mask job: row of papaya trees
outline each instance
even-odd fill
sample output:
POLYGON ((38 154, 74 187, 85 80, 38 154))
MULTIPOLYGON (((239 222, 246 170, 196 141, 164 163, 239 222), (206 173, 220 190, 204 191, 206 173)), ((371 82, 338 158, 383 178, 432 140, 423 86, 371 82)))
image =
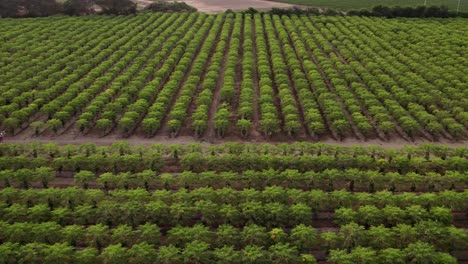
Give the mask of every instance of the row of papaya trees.
POLYGON ((254 144, 250 143, 228 142, 216 145, 204 145, 199 143, 179 144, 166 144, 156 143, 148 146, 132 145, 125 141, 117 141, 109 146, 105 146, 92 143, 88 143, 76 145, 68 145, 62 146, 55 143, 41 143, 37 142, 29 143, 6 143, 0 145, 0 152, 1 156, 12 156, 23 155, 33 157, 40 157, 52 158, 58 156, 71 156, 80 154, 87 156, 94 154, 101 154, 105 155, 116 154, 122 155, 135 154, 142 155, 147 152, 154 151, 159 153, 165 157, 177 159, 182 155, 192 153, 201 153, 205 155, 242 154, 242 153, 284 155, 293 155, 300 156, 305 155, 318 156, 322 155, 335 156, 346 154, 354 156, 359 155, 367 155, 374 159, 391 159, 396 156, 406 156, 409 160, 414 157, 430 159, 431 158, 440 158, 444 160, 450 157, 455 157, 466 158, 468 155, 468 148, 463 146, 457 147, 427 143, 418 145, 409 145, 402 147, 383 147, 374 145, 364 146, 347 146, 333 145, 321 143, 301 142, 273 144, 267 143, 254 144))
MULTIPOLYGON (((297 255, 297 249, 287 244, 278 244, 267 249, 259 246, 247 246, 241 250, 227 246, 210 250, 206 242, 194 241, 183 248, 172 246, 163 246, 157 250, 146 243, 138 243, 129 248, 125 247, 120 244, 113 244, 106 247, 100 252, 95 248, 89 247, 80 250, 65 244, 58 244, 49 245, 41 243, 31 243, 23 245, 16 243, 7 243, 0 245, 0 250, 6 253, 4 259, 8 263, 15 263, 26 262, 59 264, 64 263, 91 264, 97 263, 136 264, 157 264, 204 263, 208 262, 213 263, 238 263, 255 264, 259 263, 263 264, 285 262, 295 264, 303 263, 310 264, 318 263, 316 258, 309 254, 297 255)), ((413 262, 418 263, 431 262, 453 264, 458 263, 455 258, 446 253, 438 252, 428 243, 419 242, 414 243, 403 249, 393 248, 379 250, 363 247, 357 247, 349 253, 345 250, 332 250, 327 262, 332 263, 356 263, 366 261, 370 263, 388 264, 413 262)))
MULTIPOLYGON (((320 172, 310 171, 302 173, 297 170, 276 171, 271 169, 260 171, 247 170, 241 173, 208 171, 197 173, 186 171, 179 173, 161 173, 151 170, 145 170, 137 173, 127 172, 114 173, 110 172, 99 174, 89 171, 81 170, 73 175, 75 185, 87 188, 90 183, 95 183, 106 190, 113 189, 127 189, 143 188, 147 190, 164 189, 168 190, 181 188, 192 189, 203 187, 211 187, 216 188, 231 187, 236 189, 251 188, 262 190, 269 186, 285 186, 305 190, 319 190, 330 191, 344 189, 351 191, 366 191, 371 193, 384 190, 397 191, 424 191, 463 190, 467 183, 466 172, 446 171, 442 174, 433 172, 422 174, 412 172, 405 174, 394 172, 383 173, 378 171, 364 171, 356 169, 339 170, 335 169, 326 169, 320 172)), ((16 170, 9 169, 0 171, 0 183, 5 187, 13 186, 23 188, 28 188, 33 184, 40 184, 44 189, 57 178, 56 168, 50 167, 39 167, 34 169, 25 168, 16 170)))

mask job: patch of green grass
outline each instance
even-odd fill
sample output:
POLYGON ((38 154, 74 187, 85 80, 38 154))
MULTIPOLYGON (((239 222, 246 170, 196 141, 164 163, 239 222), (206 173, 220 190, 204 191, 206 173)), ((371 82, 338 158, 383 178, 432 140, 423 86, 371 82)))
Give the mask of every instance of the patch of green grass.
MULTIPOLYGON (((274 0, 274 1, 287 3, 294 4, 307 5, 319 7, 325 7, 344 10, 355 9, 370 9, 375 6, 379 5, 392 6, 415 6, 424 5, 425 0, 274 0)), ((427 0, 427 6, 435 5, 437 6, 444 5, 449 7, 449 10, 455 11, 457 7, 458 0, 427 0)), ((468 0, 461 0, 460 11, 463 12, 468 12, 468 0)))

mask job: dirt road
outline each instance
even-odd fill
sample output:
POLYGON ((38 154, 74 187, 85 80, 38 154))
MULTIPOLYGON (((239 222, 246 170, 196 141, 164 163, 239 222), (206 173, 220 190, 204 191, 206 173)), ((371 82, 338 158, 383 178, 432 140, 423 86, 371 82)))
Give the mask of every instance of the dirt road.
MULTIPOLYGON (((214 13, 223 12, 229 9, 234 10, 244 10, 250 7, 257 9, 270 9, 274 7, 278 7, 283 8, 292 7, 292 5, 283 3, 279 3, 262 0, 185 0, 186 3, 197 8, 199 12, 214 13)), ((149 0, 137 0, 138 4, 143 7, 147 5, 153 1, 149 0)))

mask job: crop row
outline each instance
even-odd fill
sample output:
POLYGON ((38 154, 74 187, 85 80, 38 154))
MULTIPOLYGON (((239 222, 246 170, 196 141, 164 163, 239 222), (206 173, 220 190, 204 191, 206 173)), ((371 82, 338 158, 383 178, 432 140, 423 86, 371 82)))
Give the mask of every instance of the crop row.
POLYGON ((133 227, 125 224, 119 225, 113 228, 103 224, 89 225, 87 227, 79 225, 72 225, 62 226, 54 222, 34 223, 27 222, 11 224, 0 222, 1 229, 0 238, 2 242, 20 243, 22 244, 35 242, 52 244, 57 243, 63 243, 74 246, 84 247, 88 246, 100 249, 111 244, 122 244, 126 246, 131 246, 138 243, 146 243, 153 246, 170 246, 184 247, 194 240, 206 243, 209 248, 221 248, 227 246, 239 249, 254 245, 268 248, 280 244, 290 244, 297 250, 295 256, 299 253, 308 253, 315 249, 350 249, 359 246, 365 246, 375 249, 398 248, 406 248, 410 243, 421 242, 431 243, 435 240, 440 239, 436 244, 436 249, 451 251, 463 248, 462 241, 467 238, 466 230, 442 226, 434 222, 422 222, 414 226, 402 224, 392 228, 386 228, 382 226, 373 227, 367 229, 354 223, 344 225, 336 232, 329 231, 320 233, 314 228, 302 224, 285 231, 281 228, 268 228, 252 224, 239 228, 229 225, 222 225, 212 231, 206 226, 197 224, 192 227, 185 227, 179 226, 163 230, 167 237, 162 241, 162 230, 157 225, 149 223, 133 227), (431 232, 426 232, 425 228, 431 228, 431 232))
MULTIPOLYGON (((402 174, 393 172, 383 173, 376 171, 364 171, 356 169, 339 170, 330 168, 320 172, 309 171, 304 173, 294 170, 275 171, 271 170, 257 171, 247 170, 241 173, 206 171, 198 174, 190 171, 185 171, 175 174, 164 173, 160 175, 157 171, 147 170, 137 173, 126 172, 116 173, 107 172, 99 175, 89 171, 82 170, 73 175, 75 184, 79 186, 87 186, 95 181, 100 188, 111 189, 119 188, 132 189, 139 188, 152 189, 194 188, 208 186, 215 188, 232 187, 237 189, 248 188, 262 189, 268 186, 286 186, 299 189, 308 190, 316 189, 329 191, 334 190, 346 189, 350 191, 363 191, 372 192, 384 190, 397 191, 425 191, 462 190, 468 184, 466 172, 446 171, 442 174, 431 172, 424 175, 414 173, 402 174)), ((39 167, 34 169, 0 170, 0 180, 2 185, 6 187, 13 186, 27 188, 33 183, 40 184, 45 188, 56 179, 56 168, 46 167, 39 167)))
MULTIPOLYGON (((387 190, 374 193, 353 193, 342 190, 338 191, 326 192, 319 190, 305 191, 294 189, 285 189, 273 186, 261 191, 250 189, 238 190, 231 188, 214 189, 210 188, 198 188, 191 191, 181 189, 176 191, 160 190, 149 192, 143 189, 129 190, 122 189, 105 191, 98 189, 84 189, 73 187, 62 189, 51 188, 45 189, 32 189, 24 190, 12 188, 5 188, 0 191, 0 198, 3 210, 9 206, 14 205, 25 212, 32 206, 48 210, 52 208, 64 207, 76 210, 77 207, 88 208, 84 211, 96 211, 95 205, 100 204, 104 211, 106 205, 113 204, 114 209, 118 211, 125 211, 132 207, 141 212, 158 208, 169 214, 172 204, 175 211, 177 207, 193 208, 186 213, 190 220, 194 216, 195 204, 214 206, 199 207, 208 210, 218 210, 227 214, 230 210, 221 210, 222 208, 242 212, 239 205, 243 207, 250 205, 262 212, 259 216, 266 217, 266 205, 286 209, 291 209, 296 205, 298 212, 310 210, 315 218, 318 212, 327 211, 334 211, 342 207, 348 208, 369 207, 373 208, 372 214, 377 220, 387 214, 384 208, 390 209, 387 218, 391 219, 392 215, 405 215, 404 211, 395 213, 395 207, 404 208, 416 206, 420 215, 426 214, 426 210, 437 207, 451 208, 456 211, 466 211, 466 201, 467 192, 444 191, 437 193, 426 193, 422 194, 410 193, 403 193, 393 194, 387 190)), ((157 214, 148 214, 148 216, 156 217, 154 221, 162 221, 157 219, 157 214)), ((27 214, 19 214, 19 217, 27 217, 27 214)), ((221 219, 215 219, 219 221, 228 221, 221 219)))
MULTIPOLYGON (((51 209, 49 204, 39 204, 29 207, 19 204, 8 205, 2 202, 2 220, 11 223, 16 223, 28 221, 38 223, 54 221, 64 225, 78 224, 83 225, 96 224, 100 223, 112 226, 116 226, 121 224, 138 225, 146 223, 152 223, 164 226, 190 225, 194 223, 201 223, 210 227, 214 227, 224 224, 229 224, 240 227, 250 224, 255 224, 270 227, 278 227, 285 228, 301 224, 310 225, 320 223, 311 208, 302 202, 292 205, 285 205, 277 202, 265 203, 249 201, 237 205, 227 204, 219 205, 209 200, 200 200, 193 203, 185 202, 177 202, 170 204, 156 200, 151 202, 145 203, 134 201, 127 202, 101 201, 94 205, 90 204, 77 205, 72 208, 66 207, 55 207, 51 209)), ((348 208, 338 208, 333 217, 335 222, 340 225, 355 223, 367 226, 380 226, 393 227, 401 224, 416 225, 428 221, 436 222, 439 226, 448 226, 452 224, 452 210, 442 207, 433 207, 427 210, 418 205, 412 205, 405 208, 401 208, 394 206, 386 206, 381 209, 371 205, 367 205, 355 210, 348 208)), ((333 226, 331 222, 325 227, 333 226)), ((333 219, 325 219, 330 222, 333 219)))
POLYGON ((196 172, 207 171, 229 171, 240 172, 248 170, 262 171, 271 169, 281 171, 290 169, 302 172, 311 171, 323 171, 327 169, 337 169, 342 170, 354 168, 361 170, 379 170, 383 172, 397 172, 405 174, 409 172, 415 172, 421 174, 432 172, 442 173, 446 170, 464 172, 468 167, 468 162, 465 158, 451 157, 446 159, 434 158, 429 159, 421 158, 409 158, 405 156, 398 156, 388 159, 377 159, 364 155, 322 155, 318 156, 306 155, 297 156, 291 155, 253 154, 249 153, 214 155, 205 155, 196 152, 183 155, 166 161, 158 151, 149 151, 141 154, 120 155, 116 153, 111 155, 99 153, 86 156, 81 154, 73 155, 66 155, 53 158, 37 157, 27 157, 22 155, 9 157, 0 157, 0 170, 10 169, 15 170, 26 168, 32 169, 40 167, 51 167, 60 172, 65 171, 75 171, 86 170, 94 172, 140 172, 147 169, 155 171, 171 169, 164 166, 177 165, 173 170, 179 171, 188 170, 196 172))
POLYGON ((427 144, 422 144, 414 146, 407 146, 400 148, 389 148, 377 146, 349 146, 331 145, 320 143, 301 142, 277 144, 257 144, 230 142, 218 145, 204 146, 197 143, 193 143, 184 145, 180 144, 164 144, 156 143, 149 146, 133 146, 124 141, 118 141, 109 146, 100 146, 93 143, 89 143, 78 145, 71 145, 61 146, 55 143, 8 143, 0 144, 0 156, 19 156, 52 158, 62 156, 84 155, 89 156, 95 154, 109 155, 114 154, 124 155, 137 154, 141 156, 148 152, 156 152, 166 157, 172 157, 176 159, 183 155, 193 153, 199 153, 205 155, 243 154, 247 153, 260 155, 265 154, 290 156, 288 155, 301 156, 305 155, 318 156, 325 155, 339 157, 337 156, 348 155, 354 156, 361 155, 366 155, 373 159, 382 159, 390 161, 394 158, 400 156, 404 156, 408 159, 417 158, 426 158, 424 159, 438 158, 443 160, 453 157, 466 158, 468 154, 468 148, 464 147, 450 147, 445 145, 427 144))
MULTIPOLYGON (((48 263, 55 264, 66 263, 89 264, 99 263, 132 264, 155 264, 206 263, 207 260, 211 263, 241 263, 252 264, 261 263, 266 264, 287 261, 287 263, 296 264, 302 263, 311 264, 317 263, 315 256, 308 254, 298 254, 297 248, 287 243, 279 243, 268 248, 252 245, 247 246, 241 250, 237 250, 233 247, 227 246, 210 250, 210 244, 195 240, 183 248, 172 246, 163 246, 156 250, 153 246, 146 243, 139 243, 127 248, 121 244, 113 244, 103 248, 101 252, 93 247, 80 249, 64 244, 58 244, 49 245, 41 243, 32 243, 21 245, 14 243, 7 243, 0 245, 0 251, 5 252, 3 260, 7 263, 48 263)), ((356 263, 360 261, 368 261, 372 263, 387 264, 417 262, 429 262, 449 264, 454 264, 458 261, 448 254, 436 251, 434 247, 427 243, 419 242, 410 244, 407 248, 389 248, 380 251, 364 247, 357 247, 349 253, 345 250, 331 250, 331 255, 328 259, 329 263, 356 263)))

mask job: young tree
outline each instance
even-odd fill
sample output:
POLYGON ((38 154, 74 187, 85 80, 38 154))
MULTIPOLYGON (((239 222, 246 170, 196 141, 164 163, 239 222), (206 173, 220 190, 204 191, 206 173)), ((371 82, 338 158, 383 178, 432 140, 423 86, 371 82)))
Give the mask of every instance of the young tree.
POLYGON ((128 251, 128 260, 129 264, 153 264, 157 258, 157 253, 155 249, 154 250, 154 245, 151 245, 145 242, 137 244, 136 244, 131 247, 128 251))
MULTIPOLYGON (((97 249, 101 249, 103 247, 108 244, 109 238, 109 227, 101 224, 96 224, 98 225, 93 225, 88 227, 86 230, 85 234, 86 240, 88 245, 96 247, 97 249)), ((120 244, 116 246, 121 246, 120 244)), ((111 249, 113 249, 112 246, 111 249)), ((108 251, 111 252, 111 250, 108 251)))
POLYGON ((242 136, 245 137, 247 137, 252 127, 252 124, 251 120, 245 119, 239 119, 237 122, 237 126, 240 131, 242 136))
POLYGON ((80 264, 93 264, 98 263, 98 255, 99 253, 97 249, 93 247, 88 247, 83 249, 75 251, 75 262, 73 263, 80 264))
POLYGON ((267 257, 267 253, 263 248, 263 247, 255 245, 248 245, 241 251, 241 255, 242 263, 249 264, 265 264, 269 262, 267 257))
POLYGON ((82 226, 78 225, 70 225, 63 227, 61 231, 61 235, 64 241, 68 244, 72 246, 77 246, 77 245, 82 243, 84 238, 85 230, 86 229, 82 226))
POLYGON ((35 178, 41 182, 44 188, 48 188, 48 183, 53 180, 55 179, 56 175, 55 170, 49 167, 38 167, 40 168, 36 168, 34 172, 35 174, 35 178))
POLYGON ((30 183, 34 180, 35 176, 34 172, 33 171, 29 169, 24 168, 18 170, 13 174, 14 180, 18 185, 25 189, 29 188, 30 183))
POLYGON ((327 262, 333 264, 355 264, 355 263, 352 258, 352 255, 347 252, 346 250, 337 249, 335 250, 331 250, 329 255, 327 259, 327 262))
POLYGON ((97 119, 96 126, 100 131, 101 135, 105 135, 113 125, 113 122, 110 120, 106 118, 102 118, 98 120, 97 119))
POLYGON ((239 264, 241 263, 240 255, 238 251, 235 250, 233 246, 226 246, 217 248, 213 251, 213 255, 215 263, 220 264, 226 263, 239 264))
POLYGON ((378 257, 380 261, 380 263, 385 264, 404 264, 406 263, 405 259, 405 255, 400 249, 392 248, 388 248, 381 250, 378 255, 378 257))
POLYGON ((48 248, 44 249, 44 253, 45 257, 44 259, 44 263, 56 264, 69 263, 73 262, 74 258, 74 248, 64 243, 60 244, 58 243, 56 244, 50 245, 48 248))
POLYGON ((265 227, 260 226, 253 224, 244 227, 241 233, 242 240, 244 244, 252 245, 265 246, 267 245, 269 238, 268 239, 268 234, 265 227))
POLYGON ((361 243, 365 238, 364 233, 365 235, 365 230, 363 226, 359 226, 359 225, 355 223, 351 223, 341 227, 339 233, 340 238, 343 240, 343 247, 347 249, 349 251, 353 248, 361 244, 361 243))
POLYGON ((133 245, 135 241, 135 233, 130 226, 126 225, 119 225, 119 226, 113 229, 112 228, 111 242, 115 244, 120 244, 124 246, 125 247, 129 247, 133 245))
POLYGON ((212 255, 210 250, 209 252, 210 245, 208 243, 196 240, 194 242, 188 243, 182 253, 182 255, 184 263, 193 263, 195 264, 210 263, 212 259, 212 255))
POLYGON ((165 264, 178 264, 183 263, 181 253, 179 248, 178 248, 173 245, 169 245, 167 246, 163 246, 159 248, 157 259, 158 263, 165 264))
POLYGON ((39 243, 34 242, 36 243, 30 243, 23 246, 21 248, 19 253, 21 261, 20 263, 44 263, 45 255, 45 251, 48 247, 49 246, 47 244, 39 243))
POLYGON ((127 260, 126 256, 127 256, 126 248, 122 247, 122 245, 121 244, 117 244, 115 245, 109 245, 108 247, 104 248, 100 255, 100 258, 103 264, 126 264, 127 260))
POLYGON ((46 124, 47 128, 51 130, 56 134, 57 134, 58 130, 62 128, 63 126, 62 121, 61 121, 58 119, 49 119, 46 124))
POLYGON ((96 177, 97 176, 93 173, 89 171, 84 170, 75 174, 74 178, 75 182, 75 184, 81 185, 84 189, 88 189, 89 183, 91 181, 95 179, 96 177))
POLYGON ((312 227, 304 225, 305 224, 300 224, 292 229, 291 232, 290 236, 290 240, 293 246, 296 246, 300 252, 309 252, 317 245, 318 239, 316 230, 312 227))
POLYGON ((270 247, 268 251, 270 253, 269 256, 272 263, 280 263, 293 264, 300 263, 300 259, 299 254, 296 247, 291 247, 287 242, 286 244, 282 243, 278 243, 270 247))
POLYGON ((45 124, 44 122, 40 121, 36 121, 30 124, 32 125, 30 125, 34 130, 34 134, 37 138, 39 136, 42 129, 44 128, 45 124))
POLYGON ((28 209, 28 217, 30 218, 30 222, 40 223, 43 222, 50 220, 51 214, 49 207, 45 204, 38 204, 29 208, 28 209))
POLYGON ((145 118, 142 122, 142 126, 144 131, 145 131, 147 137, 149 137, 153 136, 160 127, 160 122, 158 119, 154 118, 145 118))
POLYGON ((378 225, 380 226, 371 226, 370 228, 366 233, 366 235, 368 239, 368 245, 375 249, 382 249, 391 247, 395 245, 394 236, 391 230, 391 229, 386 228, 382 225, 378 225))
POLYGON ((11 264, 18 263, 19 261, 20 245, 21 244, 16 243, 7 242, 0 244, 0 259, 6 264, 11 264))
POLYGON ((161 232, 160 234, 160 229, 156 224, 146 223, 142 225, 139 225, 137 229, 136 230, 136 238, 138 243, 146 243, 157 246, 160 242, 161 232))

